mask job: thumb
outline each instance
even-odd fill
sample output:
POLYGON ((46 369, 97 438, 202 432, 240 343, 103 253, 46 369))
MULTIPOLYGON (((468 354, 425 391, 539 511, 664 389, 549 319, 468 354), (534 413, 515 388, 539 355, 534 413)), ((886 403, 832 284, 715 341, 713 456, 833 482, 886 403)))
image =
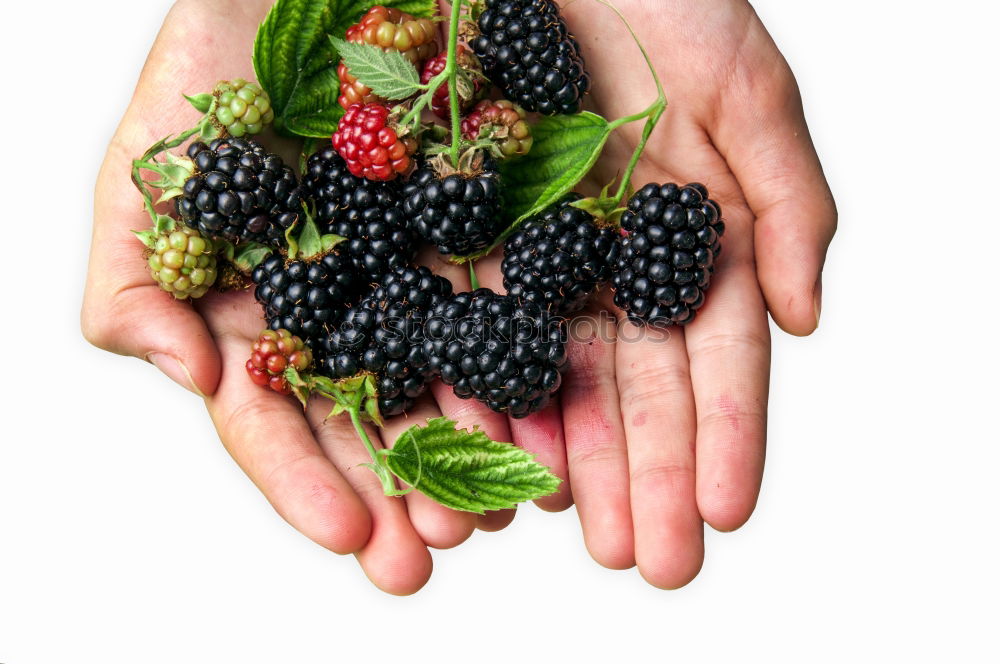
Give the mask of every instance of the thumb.
POLYGON ((221 366, 219 353, 205 322, 189 302, 177 300, 156 285, 149 273, 143 255, 143 247, 130 230, 148 228, 149 220, 138 208, 136 194, 129 190, 129 162, 113 147, 102 169, 95 194, 95 219, 88 273, 81 316, 81 326, 85 338, 97 347, 119 354, 135 356, 149 361, 182 386, 202 396, 214 394, 220 378, 221 366))
POLYGON ((799 92, 791 71, 775 47, 774 60, 754 78, 754 84, 731 89, 714 138, 733 171, 756 218, 754 237, 758 279, 772 316, 780 327, 791 334, 807 336, 818 326, 821 303, 821 276, 828 246, 836 230, 837 218, 836 207, 806 125, 799 92))

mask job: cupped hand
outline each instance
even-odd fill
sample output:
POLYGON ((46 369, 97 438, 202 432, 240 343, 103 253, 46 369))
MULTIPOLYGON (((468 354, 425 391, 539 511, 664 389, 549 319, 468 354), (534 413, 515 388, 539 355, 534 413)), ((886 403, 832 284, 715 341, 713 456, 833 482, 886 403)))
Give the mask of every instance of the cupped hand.
MULTIPOLYGON (((462 543, 475 529, 498 530, 511 522, 513 511, 490 513, 483 517, 449 510, 414 492, 403 499, 385 497, 374 473, 359 465, 370 460, 348 421, 341 418, 324 421, 330 402, 313 403, 304 415, 298 403, 252 384, 243 369, 253 341, 264 326, 261 310, 250 293, 211 294, 193 304, 175 300, 152 281, 142 257, 142 246, 130 232, 151 226, 139 195, 130 182, 131 162, 156 141, 194 126, 197 116, 180 94, 210 90, 219 79, 253 78, 250 55, 255 32, 272 1, 181 0, 172 8, 152 48, 131 103, 109 147, 96 187, 94 232, 82 316, 83 333, 96 347, 149 360, 179 384, 204 397, 225 447, 281 515, 302 533, 334 552, 356 554, 365 573, 381 589, 400 595, 416 591, 429 579, 432 563, 427 547, 444 548, 462 543)), ((380 432, 368 432, 375 444, 390 444, 408 426, 444 414, 466 427, 478 424, 494 440, 511 440, 506 419, 477 404, 460 401, 447 390, 436 389, 405 417, 391 419, 380 432)), ((437 267, 451 277, 457 290, 469 290, 467 272, 436 258, 437 267)), ((271 150, 283 147, 274 136, 264 138, 271 150)))
MULTIPOLYGON (((668 588, 684 585, 698 573, 704 556, 703 522, 721 531, 735 530, 749 518, 758 496, 764 461, 770 346, 767 311, 787 333, 808 336, 819 324, 822 265, 836 226, 836 208, 810 139, 793 74, 751 7, 743 0, 616 1, 647 50, 665 89, 670 104, 648 145, 632 180, 637 189, 649 182, 702 182, 721 206, 727 229, 708 300, 693 323, 664 332, 638 328, 624 320, 606 292, 570 325, 570 364, 557 403, 539 415, 510 423, 514 439, 567 480, 559 494, 538 501, 543 508, 556 510, 576 503, 588 550, 599 563, 611 568, 637 567, 652 585, 668 588)), ((656 98, 655 86, 626 28, 609 9, 591 0, 564 4, 564 14, 582 48, 592 78, 591 109, 610 119, 638 113, 656 98)), ((613 134, 586 185, 593 194, 622 172, 641 134, 641 122, 613 134)), ((482 268, 486 284, 499 288, 499 270, 482 268)))

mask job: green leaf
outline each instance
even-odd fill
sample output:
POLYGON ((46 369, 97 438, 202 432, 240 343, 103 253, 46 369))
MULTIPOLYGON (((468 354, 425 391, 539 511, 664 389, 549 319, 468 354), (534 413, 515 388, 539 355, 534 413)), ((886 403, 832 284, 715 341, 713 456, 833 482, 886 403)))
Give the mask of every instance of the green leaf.
POLYGON ((546 208, 572 189, 590 170, 598 158, 611 131, 609 123, 601 116, 588 112, 573 115, 546 117, 532 127, 533 143, 530 153, 517 159, 503 161, 502 170, 506 190, 505 201, 508 217, 516 223, 546 208))
POLYGON ((357 44, 330 37, 331 42, 353 75, 363 84, 370 88, 375 94, 388 100, 402 100, 417 94, 421 89, 419 76, 414 66, 398 51, 384 51, 379 47, 366 44, 357 44))
POLYGON ((269 95, 275 112, 275 127, 280 133, 327 139, 335 130, 343 111, 338 105, 339 83, 336 71, 339 56, 329 40, 330 36, 342 38, 350 25, 354 23, 373 5, 380 4, 423 17, 431 16, 438 6, 434 0, 277 0, 260 26, 254 44, 253 59, 257 80, 269 95))
POLYGON ((457 430, 455 422, 444 417, 428 420, 426 426, 413 426, 401 435, 393 448, 382 453, 380 458, 399 479, 439 503, 453 509, 478 513, 514 507, 518 503, 555 493, 561 481, 544 466, 535 461, 533 456, 512 444, 492 441, 481 431, 457 430))

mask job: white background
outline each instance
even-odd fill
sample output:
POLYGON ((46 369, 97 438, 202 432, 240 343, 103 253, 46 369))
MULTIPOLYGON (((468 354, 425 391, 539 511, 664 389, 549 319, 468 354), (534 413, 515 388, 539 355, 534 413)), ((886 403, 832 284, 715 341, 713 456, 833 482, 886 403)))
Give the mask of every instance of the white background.
POLYGON ((996 337, 998 212, 998 11, 993 3, 758 0, 756 7, 798 76, 811 128, 839 206, 842 223, 825 274, 825 314, 818 334, 804 341, 775 334, 768 466, 756 516, 735 534, 707 533, 705 569, 689 587, 668 593, 646 586, 635 570, 613 573, 594 564, 584 549, 574 511, 550 516, 528 506, 502 534, 478 533, 457 550, 435 553, 435 574, 425 590, 410 598, 392 598, 371 587, 352 558, 338 558, 304 539, 278 518, 223 450, 199 401, 140 361, 108 355, 86 345, 77 328, 88 246, 93 180, 168 1, 99 0, 90 2, 9 3, 0 22, 3 227, 0 465, 0 663, 204 662, 505 661, 832 661, 998 661, 1000 449, 996 337))

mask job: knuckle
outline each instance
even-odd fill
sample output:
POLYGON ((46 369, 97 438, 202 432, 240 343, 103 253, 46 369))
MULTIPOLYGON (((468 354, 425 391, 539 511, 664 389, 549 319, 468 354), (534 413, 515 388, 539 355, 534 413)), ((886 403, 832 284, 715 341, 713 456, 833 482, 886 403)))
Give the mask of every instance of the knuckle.
POLYGON ((679 459, 675 459, 654 463, 646 464, 635 468, 630 471, 630 480, 633 485, 650 487, 658 492, 673 494, 689 492, 693 488, 694 472, 693 463, 685 462, 679 459))
POLYGON ((630 408, 640 404, 668 399, 691 389, 691 378, 687 366, 680 364, 649 364, 633 363, 626 375, 619 378, 619 391, 623 407, 630 408))

